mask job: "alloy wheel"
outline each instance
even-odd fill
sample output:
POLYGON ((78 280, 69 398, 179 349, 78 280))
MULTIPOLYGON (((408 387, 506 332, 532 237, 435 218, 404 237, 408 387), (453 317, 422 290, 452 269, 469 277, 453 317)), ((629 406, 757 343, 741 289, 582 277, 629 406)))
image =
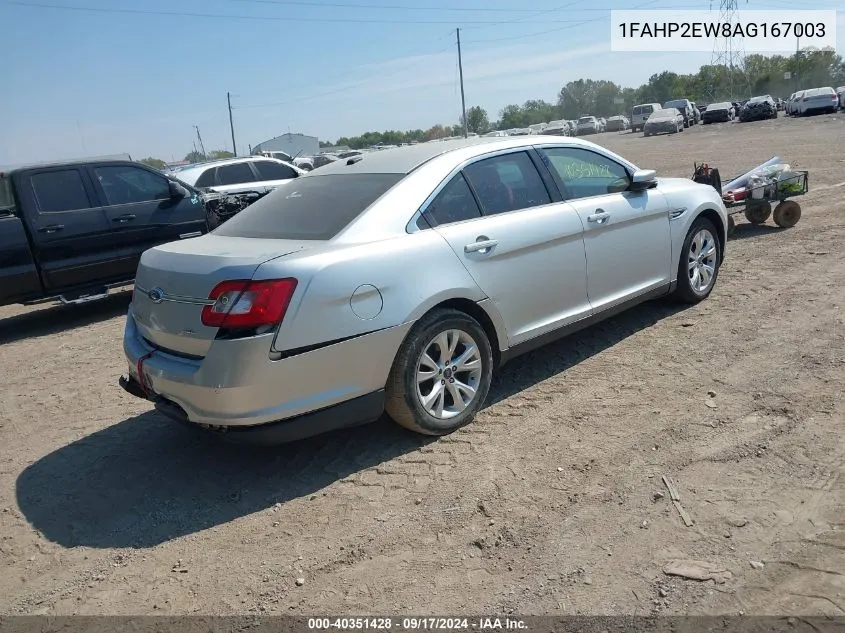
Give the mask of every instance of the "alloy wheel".
POLYGON ((708 229, 702 228, 696 233, 691 242, 688 254, 688 270, 690 286, 695 293, 702 295, 707 292, 715 277, 717 248, 714 236, 708 229))
POLYGON ((472 404, 477 395, 477 391, 482 374, 482 361, 478 345, 470 334, 461 330, 451 329, 440 332, 425 346, 417 364, 416 376, 417 396, 422 407, 434 418, 444 420, 457 416, 472 404))

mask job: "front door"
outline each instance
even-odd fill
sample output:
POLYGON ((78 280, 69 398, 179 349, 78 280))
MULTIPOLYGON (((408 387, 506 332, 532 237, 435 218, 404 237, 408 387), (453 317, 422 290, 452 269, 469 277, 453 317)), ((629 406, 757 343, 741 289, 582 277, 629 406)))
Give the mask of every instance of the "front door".
POLYGON ((559 147, 541 149, 549 167, 558 179, 567 200, 575 209, 583 222, 587 265, 587 285, 590 302, 596 313, 670 283, 672 270, 670 226, 666 198, 655 188, 637 192, 627 191, 632 179, 625 167, 609 157, 589 149, 574 147, 559 147))
POLYGON ((476 161, 455 176, 428 206, 423 215, 446 240, 483 292, 494 302, 506 325, 509 347, 588 316, 590 312, 586 286, 586 264, 581 220, 570 205, 552 198, 559 197, 556 192, 549 192, 528 152, 518 151, 476 161))
POLYGON ((121 274, 133 277, 142 252, 158 244, 199 236, 206 231, 206 218, 202 201, 197 195, 175 198, 171 196, 168 179, 161 174, 140 166, 122 163, 96 165, 90 168, 93 181, 103 199, 104 208, 114 234, 114 242, 121 251, 121 259, 114 264, 121 267, 121 274))

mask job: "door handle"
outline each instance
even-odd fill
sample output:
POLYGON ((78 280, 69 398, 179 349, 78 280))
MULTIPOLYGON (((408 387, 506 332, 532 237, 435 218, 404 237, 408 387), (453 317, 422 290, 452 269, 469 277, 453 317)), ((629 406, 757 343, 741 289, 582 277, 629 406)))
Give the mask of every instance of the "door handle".
POLYGON ((486 253, 493 249, 498 244, 498 240, 493 240, 487 239, 481 236, 483 238, 473 243, 465 245, 464 249, 465 253, 474 253, 472 252, 486 253))
POLYGON ((601 224, 605 222, 610 218, 610 214, 601 209, 597 209, 595 213, 587 217, 588 222, 595 222, 601 224))
POLYGON ((50 225, 41 228, 37 230, 42 233, 55 233, 64 229, 64 225, 58 224, 54 225, 50 225))
POLYGON ((113 219, 114 222, 123 223, 125 223, 134 220, 137 216, 133 214, 126 214, 121 216, 120 216, 113 219))

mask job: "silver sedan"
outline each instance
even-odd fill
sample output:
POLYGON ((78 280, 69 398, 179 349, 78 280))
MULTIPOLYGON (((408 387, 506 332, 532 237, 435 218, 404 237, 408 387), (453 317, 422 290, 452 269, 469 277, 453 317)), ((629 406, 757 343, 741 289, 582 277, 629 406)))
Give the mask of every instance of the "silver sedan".
POLYGON ((419 433, 442 436, 470 423, 484 403, 494 370, 508 359, 649 299, 669 295, 694 304, 712 291, 725 253, 727 214, 716 189, 684 179, 662 178, 593 143, 554 136, 526 136, 449 141, 385 150, 338 161, 283 185, 205 236, 158 246, 142 254, 123 342, 129 368, 120 385, 174 419, 226 433, 229 438, 257 442, 289 441, 335 428, 373 421, 385 411, 397 422, 419 433))

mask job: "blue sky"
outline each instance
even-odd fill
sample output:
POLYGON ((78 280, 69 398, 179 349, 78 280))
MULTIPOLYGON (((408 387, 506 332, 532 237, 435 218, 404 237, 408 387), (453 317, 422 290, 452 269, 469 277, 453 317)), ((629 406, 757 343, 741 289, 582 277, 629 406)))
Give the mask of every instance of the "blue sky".
MULTIPOLYGON (((634 9, 646 0, 528 0, 518 3, 501 0, 367 0, 0 0, 2 79, 0 164, 119 152, 177 161, 193 148, 194 125, 199 126, 206 149, 232 149, 225 92, 232 92, 238 153, 246 153, 248 146, 291 130, 330 140, 371 130, 420 128, 459 121, 460 107, 454 28, 461 27, 467 106, 482 105, 494 119, 502 106, 540 97, 553 102, 561 85, 585 76, 635 86, 662 69, 690 73, 711 59, 709 53, 611 53, 609 9, 634 9), (124 13, 46 8, 38 4, 129 11, 124 13), (379 9, 344 5, 382 5, 379 9)), ((838 8, 838 53, 845 51, 845 0, 752 0, 741 8, 838 8)), ((652 0, 647 8, 709 8, 709 3, 690 0, 652 0)))

